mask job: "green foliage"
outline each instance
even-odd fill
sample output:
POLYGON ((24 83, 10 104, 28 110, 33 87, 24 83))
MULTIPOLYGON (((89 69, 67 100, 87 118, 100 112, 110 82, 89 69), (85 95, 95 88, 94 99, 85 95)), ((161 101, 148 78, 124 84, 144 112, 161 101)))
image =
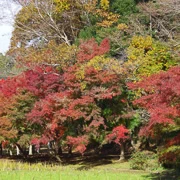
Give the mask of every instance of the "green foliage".
POLYGON ((96 26, 88 26, 90 27, 85 27, 85 28, 80 30, 78 37, 79 39, 88 40, 86 39, 91 39, 93 36, 95 39, 96 35, 96 30, 97 30, 96 26))
POLYGON ((7 76, 9 72, 12 68, 14 64, 12 60, 13 59, 8 56, 6 56, 1 53, 0 54, 0 78, 3 77, 7 76))
POLYGON ((143 152, 138 151, 134 153, 133 154, 130 161, 130 166, 132 169, 141 170, 155 170, 159 167, 158 158, 156 154, 142 151, 143 152))
POLYGON ((9 108, 8 117, 12 122, 13 123, 13 127, 18 131, 18 133, 20 136, 24 134, 24 133, 28 133, 31 134, 32 132, 30 127, 30 123, 27 122, 26 117, 27 113, 30 112, 36 99, 36 97, 32 94, 24 90, 22 92, 17 95, 14 96, 12 100, 11 104, 9 108))
POLYGON ((134 0, 112 0, 110 4, 111 4, 110 7, 111 11, 119 14, 123 16, 130 15, 130 14, 138 12, 138 10, 136 6, 136 4, 134 0))
POLYGON ((26 134, 23 134, 18 141, 18 144, 23 148, 28 148, 29 147, 29 143, 31 139, 30 135, 26 134))
POLYGON ((141 121, 140 117, 138 113, 137 113, 135 114, 134 114, 132 118, 129 120, 127 128, 128 127, 131 131, 135 131, 133 130, 138 127, 139 125, 140 127, 141 121))
MULTIPOLYGON (((110 49, 109 55, 112 56, 119 56, 120 51, 124 51, 125 48, 127 48, 130 42, 130 35, 128 31, 128 29, 120 29, 118 28, 121 26, 117 25, 119 26, 109 27, 101 27, 93 26, 87 27, 81 30, 78 37, 76 42, 78 43, 81 39, 85 39, 84 40, 92 38, 92 37, 95 38, 98 43, 100 43, 104 38, 108 38, 110 41, 111 48, 110 49)), ((128 28, 128 26, 124 24, 126 28, 128 28)), ((121 23, 120 25, 122 25, 121 23)))

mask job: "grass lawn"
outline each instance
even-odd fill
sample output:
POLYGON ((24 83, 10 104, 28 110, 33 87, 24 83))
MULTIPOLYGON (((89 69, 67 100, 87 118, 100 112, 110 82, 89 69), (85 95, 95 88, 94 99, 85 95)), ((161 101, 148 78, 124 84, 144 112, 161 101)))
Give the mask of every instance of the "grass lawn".
MULTIPOLYGON (((0 159, 0 180, 137 180, 160 179, 164 180, 163 175, 161 179, 162 168, 153 172, 141 171, 135 170, 131 170, 130 167, 129 162, 125 162, 111 161, 111 163, 97 162, 96 163, 82 162, 74 164, 69 164, 63 165, 55 163, 49 164, 40 162, 34 163, 26 163, 13 160, 0 159), (155 173, 153 177, 151 173, 155 173)), ((176 176, 170 178, 176 180, 178 176, 176 176)))
POLYGON ((14 171, 16 170, 12 171, 1 172, 0 175, 0 179, 3 180, 95 180, 135 180, 148 179, 143 175, 145 174, 133 173, 116 172, 106 171, 91 170, 85 171, 86 170, 80 171, 68 169, 67 170, 59 171, 14 171))

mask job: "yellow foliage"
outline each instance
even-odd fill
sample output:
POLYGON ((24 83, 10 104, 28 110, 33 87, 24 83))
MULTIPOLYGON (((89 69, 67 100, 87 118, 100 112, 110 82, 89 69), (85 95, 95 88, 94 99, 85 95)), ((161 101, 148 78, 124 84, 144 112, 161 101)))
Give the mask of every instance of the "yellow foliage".
POLYGON ((53 0, 53 1, 55 5, 55 13, 60 13, 66 10, 69 10, 70 8, 70 4, 68 0, 53 0))
POLYGON ((136 62, 134 63, 139 66, 144 60, 145 55, 146 57, 146 52, 148 52, 148 50, 152 49, 152 38, 149 36, 145 37, 141 36, 134 36, 132 39, 131 43, 127 51, 128 57, 128 63, 133 64, 135 64, 132 62, 136 62))
POLYGON ((37 9, 33 3, 31 3, 27 6, 29 7, 23 7, 20 11, 16 16, 16 23, 21 23, 25 25, 33 16, 35 14, 38 12, 37 9))
POLYGON ((111 27, 112 26, 114 22, 112 21, 104 20, 101 22, 96 24, 99 26, 104 27, 111 27))
POLYGON ((101 0, 100 4, 101 4, 102 9, 107 10, 109 9, 109 0, 101 0))
POLYGON ((109 27, 113 25, 115 22, 116 24, 120 16, 118 15, 120 14, 116 14, 108 11, 109 7, 109 0, 101 0, 100 3, 100 4, 102 8, 98 8, 96 7, 98 2, 97 0, 91 0, 87 1, 87 3, 85 3, 84 7, 87 12, 97 16, 101 17, 101 22, 97 22, 97 25, 103 27, 109 27))
POLYGON ((116 23, 117 23, 118 20, 120 16, 117 14, 111 13, 113 12, 108 12, 102 9, 97 9, 96 12, 97 15, 103 18, 104 19, 100 22, 96 24, 99 26, 104 27, 109 27, 116 23))
POLYGON ((147 51, 151 49, 152 47, 152 45, 153 41, 151 36, 145 36, 147 37, 139 36, 134 36, 132 39, 131 46, 136 48, 139 49, 143 49, 147 51))
POLYGON ((152 38, 149 36, 144 37, 142 36, 134 36, 132 39, 131 43, 127 50, 128 60, 129 61, 125 62, 125 66, 130 70, 133 80, 137 80, 142 78, 144 76, 148 76, 152 74, 156 73, 162 70, 166 70, 174 64, 176 63, 167 47, 164 45, 157 42, 154 42, 152 38))
POLYGON ((124 68, 123 68, 118 60, 111 58, 106 57, 103 55, 99 56, 96 56, 89 61, 90 62, 85 62, 85 63, 80 65, 79 70, 76 74, 77 78, 79 79, 83 79, 84 77, 85 69, 89 67, 93 67, 97 70, 100 71, 106 69, 110 72, 117 74, 122 74, 124 72, 124 68))
POLYGON ((128 26, 126 24, 122 23, 120 23, 119 25, 118 23, 117 29, 124 31, 128 29, 128 26))
POLYGON ((87 0, 85 4, 84 2, 84 9, 87 11, 85 12, 91 13, 95 12, 96 8, 97 0, 87 0))
POLYGON ((36 49, 32 47, 26 48, 18 48, 20 49, 16 50, 16 53, 20 54, 19 57, 19 63, 24 64, 45 64, 54 65, 61 69, 62 69, 69 65, 74 63, 76 55, 76 51, 77 47, 75 45, 69 46, 68 45, 64 43, 57 45, 54 41, 50 41, 46 47, 40 49, 36 49))
POLYGON ((49 51, 49 55, 50 55, 49 59, 49 63, 55 63, 60 64, 61 67, 65 67, 73 63, 73 59, 74 60, 76 56, 77 48, 75 45, 68 46, 68 45, 64 43, 57 45, 54 41, 50 41, 46 49, 45 50, 48 54, 48 49, 49 51))

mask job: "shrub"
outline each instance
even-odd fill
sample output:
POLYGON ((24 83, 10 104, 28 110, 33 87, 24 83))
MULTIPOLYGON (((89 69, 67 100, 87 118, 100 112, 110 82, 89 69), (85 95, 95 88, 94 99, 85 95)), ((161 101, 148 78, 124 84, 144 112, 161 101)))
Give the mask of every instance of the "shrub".
POLYGON ((180 167, 180 146, 178 145, 174 145, 167 148, 164 148, 164 150, 160 151, 159 156, 159 160, 162 164, 162 165, 166 167, 175 168, 180 167))
POLYGON ((132 156, 130 160, 130 166, 132 169, 141 170, 154 170, 158 168, 159 167, 158 158, 156 154, 149 152, 141 151, 143 152, 138 151, 136 152, 132 155, 132 156))
POLYGON ((136 6, 136 4, 134 0, 113 0, 111 3, 110 7, 111 11, 119 14, 123 16, 128 15, 133 13, 138 12, 138 10, 136 6))

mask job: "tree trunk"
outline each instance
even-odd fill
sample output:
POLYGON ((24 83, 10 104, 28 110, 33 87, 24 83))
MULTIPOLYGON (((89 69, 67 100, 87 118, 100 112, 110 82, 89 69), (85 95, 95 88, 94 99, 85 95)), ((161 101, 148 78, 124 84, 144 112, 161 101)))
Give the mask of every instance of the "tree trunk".
POLYGON ((16 147, 18 147, 20 152, 21 152, 26 159, 27 155, 25 151, 24 151, 18 143, 15 143, 16 147))
POLYGON ((9 150, 9 155, 12 156, 13 155, 12 150, 9 150))
POLYGON ((20 155, 20 151, 17 145, 16 148, 17 155, 20 155))
POLYGON ((33 147, 30 143, 29 148, 29 155, 33 155, 33 147))
POLYGON ((55 154, 57 155, 61 155, 62 154, 62 150, 60 144, 59 146, 59 141, 55 141, 54 146, 55 154))
POLYGON ((40 147, 39 146, 36 150, 36 151, 39 155, 40 151, 40 147))
POLYGON ((52 149, 52 142, 50 140, 47 145, 48 147, 48 149, 52 149))
POLYGON ((125 152, 124 143, 121 143, 120 148, 120 160, 119 158, 120 161, 125 159, 125 154, 124 156, 125 152))
POLYGON ((2 142, 0 144, 0 157, 2 157, 3 153, 2 142))
POLYGON ((68 156, 72 156, 72 146, 70 145, 68 145, 68 156))
POLYGON ((55 157, 61 164, 62 161, 59 156, 62 152, 62 150, 59 144, 59 141, 55 141, 54 143, 55 157))

